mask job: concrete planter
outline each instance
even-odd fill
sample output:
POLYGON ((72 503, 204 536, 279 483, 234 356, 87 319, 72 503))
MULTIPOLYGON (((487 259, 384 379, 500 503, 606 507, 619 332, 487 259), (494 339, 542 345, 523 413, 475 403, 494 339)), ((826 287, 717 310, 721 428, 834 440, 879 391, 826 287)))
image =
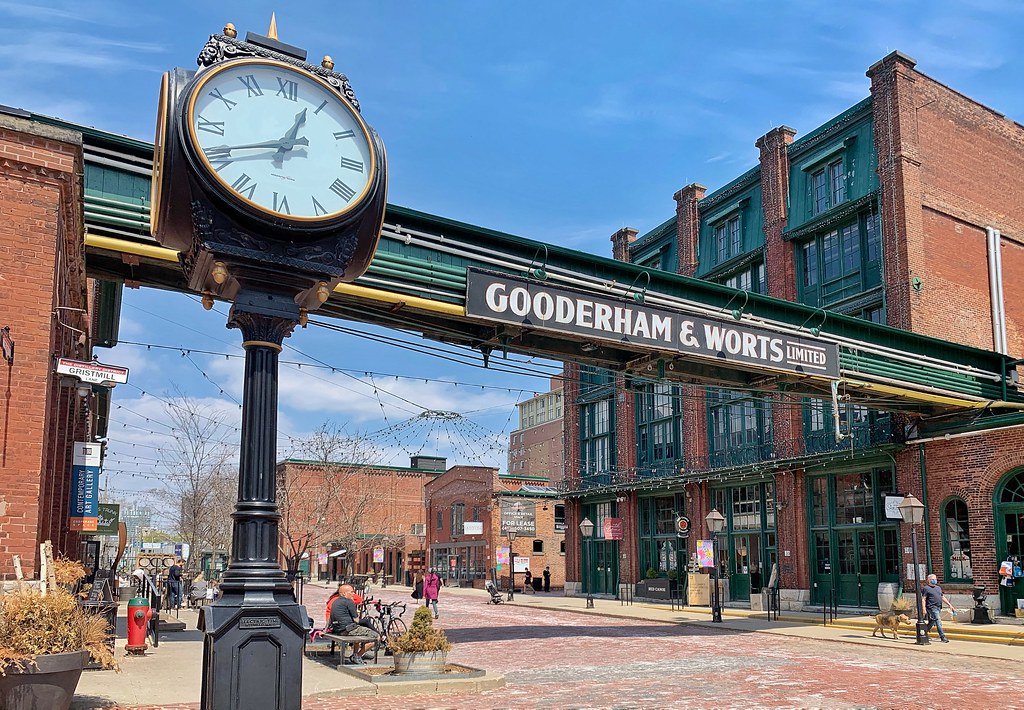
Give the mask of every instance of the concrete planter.
POLYGON ((447 652, 437 652, 424 652, 406 653, 398 652, 394 653, 395 674, 443 674, 447 659, 447 652))
POLYGON ((7 669, 0 677, 0 706, 6 710, 68 710, 83 670, 86 652, 39 655, 34 662, 23 662, 7 669))

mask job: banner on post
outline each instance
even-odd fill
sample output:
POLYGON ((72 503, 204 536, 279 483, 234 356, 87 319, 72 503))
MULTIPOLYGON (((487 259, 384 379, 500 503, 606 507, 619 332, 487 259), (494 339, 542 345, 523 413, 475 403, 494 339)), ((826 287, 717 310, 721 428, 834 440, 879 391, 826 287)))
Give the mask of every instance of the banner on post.
POLYGON ((701 567, 712 568, 715 566, 714 553, 714 540, 697 540, 697 544, 696 548, 698 561, 701 567))
POLYGON ((99 478, 102 443, 75 442, 73 450, 71 497, 70 502, 69 529, 85 532, 95 532, 98 524, 99 490, 99 478))

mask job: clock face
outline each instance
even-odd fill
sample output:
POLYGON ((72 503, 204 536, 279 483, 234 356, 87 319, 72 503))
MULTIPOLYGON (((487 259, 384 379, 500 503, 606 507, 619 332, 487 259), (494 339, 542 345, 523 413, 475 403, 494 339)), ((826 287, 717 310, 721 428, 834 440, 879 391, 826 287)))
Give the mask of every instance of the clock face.
POLYGON ((377 168, 368 129, 345 99, 326 83, 312 75, 275 62, 263 60, 242 60, 221 65, 203 76, 190 94, 185 117, 189 140, 203 166, 218 183, 248 205, 274 217, 299 222, 328 221, 358 207, 373 182, 377 168))

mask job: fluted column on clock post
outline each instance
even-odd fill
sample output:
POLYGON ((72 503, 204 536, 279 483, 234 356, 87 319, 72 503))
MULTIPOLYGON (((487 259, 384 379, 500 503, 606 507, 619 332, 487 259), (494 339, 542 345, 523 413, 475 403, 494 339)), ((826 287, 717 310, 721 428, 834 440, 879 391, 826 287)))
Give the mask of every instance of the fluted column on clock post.
POLYGON ((236 305, 230 312, 228 327, 241 330, 245 352, 238 496, 233 517, 232 551, 230 561, 221 585, 224 594, 278 592, 291 596, 291 588, 278 562, 279 521, 280 515, 276 502, 276 456, 278 389, 278 360, 284 338, 290 335, 297 322, 293 319, 264 315, 241 310, 236 305))

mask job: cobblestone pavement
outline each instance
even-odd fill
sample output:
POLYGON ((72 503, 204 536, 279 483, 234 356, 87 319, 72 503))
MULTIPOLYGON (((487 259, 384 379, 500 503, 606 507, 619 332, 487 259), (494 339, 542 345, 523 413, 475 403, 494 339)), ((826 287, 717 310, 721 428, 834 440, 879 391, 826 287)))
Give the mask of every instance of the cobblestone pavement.
MULTIPOLYGON (((1020 663, 913 651, 899 646, 913 643, 911 638, 882 648, 753 633, 739 633, 690 624, 681 626, 486 603, 487 595, 445 594, 442 589, 439 622, 455 645, 448 660, 505 675, 507 687, 479 693, 306 699, 303 710, 399 708, 733 708, 989 708, 1014 706, 1020 681, 1020 663)), ((307 586, 305 604, 319 623, 327 591, 307 586)), ((375 590, 385 600, 408 598, 407 591, 375 590)), ((164 706, 161 710, 176 710, 191 706, 164 706)))

